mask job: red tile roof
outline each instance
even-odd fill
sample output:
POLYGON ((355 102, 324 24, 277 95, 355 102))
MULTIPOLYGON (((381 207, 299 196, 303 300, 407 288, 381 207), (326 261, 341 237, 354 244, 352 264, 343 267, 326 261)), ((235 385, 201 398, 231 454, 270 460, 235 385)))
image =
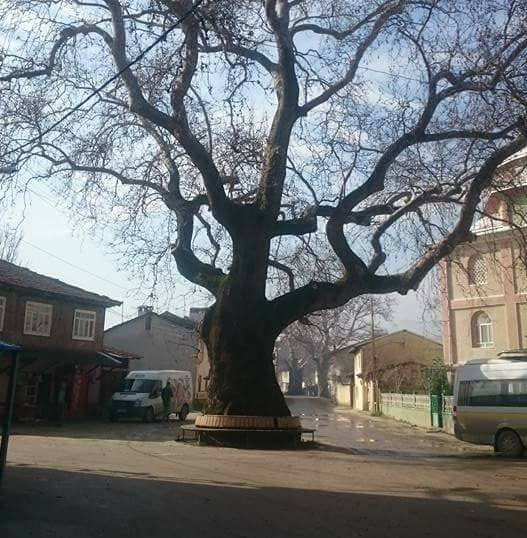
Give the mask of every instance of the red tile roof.
POLYGON ((122 303, 105 296, 96 294, 74 286, 65 283, 61 281, 35 272, 28 269, 11 263, 4 260, 0 260, 0 286, 3 287, 21 289, 38 292, 44 294, 58 296, 69 299, 73 299, 89 303, 108 307, 120 305, 122 303))

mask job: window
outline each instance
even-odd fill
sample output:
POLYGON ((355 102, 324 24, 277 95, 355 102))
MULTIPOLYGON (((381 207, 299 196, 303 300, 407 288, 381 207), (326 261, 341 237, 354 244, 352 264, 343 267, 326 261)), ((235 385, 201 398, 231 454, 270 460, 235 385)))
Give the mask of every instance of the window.
POLYGON ((73 329, 73 339, 82 340, 94 340, 95 332, 96 313, 92 311, 80 310, 75 310, 73 329))
POLYGON ((472 335, 473 347, 493 347, 494 343, 492 322, 489 316, 484 312, 478 312, 473 316, 472 323, 472 335))
POLYGON ((468 265, 468 280, 470 285, 482 285, 487 283, 487 269, 485 261, 483 257, 479 254, 475 254, 469 258, 468 265))
POLYGON ((519 196, 509 202, 509 218, 512 223, 517 226, 525 226, 527 223, 527 196, 523 195, 519 196))
POLYGON ((527 380, 478 380, 476 381, 462 381, 460 384, 458 402, 460 406, 492 406, 515 407, 527 407, 527 380))
POLYGON ((49 336, 51 331, 52 309, 52 305, 28 301, 26 304, 24 331, 25 334, 44 336, 49 336))
POLYGON ((2 331, 3 330, 5 314, 6 304, 6 298, 4 297, 0 297, 0 331, 2 331))

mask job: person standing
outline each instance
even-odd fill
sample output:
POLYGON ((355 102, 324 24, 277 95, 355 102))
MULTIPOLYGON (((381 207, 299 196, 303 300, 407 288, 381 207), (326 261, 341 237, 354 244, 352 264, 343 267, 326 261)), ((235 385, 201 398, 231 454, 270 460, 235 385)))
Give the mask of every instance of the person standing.
POLYGON ((163 402, 165 420, 168 422, 171 411, 171 402, 173 395, 172 391, 172 387, 170 381, 167 381, 166 386, 162 390, 162 394, 161 394, 163 402))
POLYGON ((57 420, 59 424, 62 424, 65 415, 66 397, 67 385, 65 381, 61 381, 59 387, 57 395, 57 420))

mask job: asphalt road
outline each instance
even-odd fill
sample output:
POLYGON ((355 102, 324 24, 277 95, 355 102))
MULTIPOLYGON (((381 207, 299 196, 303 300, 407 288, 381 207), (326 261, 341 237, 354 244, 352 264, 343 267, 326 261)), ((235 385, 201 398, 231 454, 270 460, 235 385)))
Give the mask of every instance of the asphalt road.
POLYGON ((398 457, 429 457, 448 456, 493 454, 493 448, 472 445, 458 441, 452 436, 442 432, 430 431, 391 419, 372 417, 365 413, 357 412, 348 408, 336 408, 325 400, 319 398, 297 397, 288 397, 287 401, 292 414, 300 416, 305 427, 317 428, 316 441, 350 450, 351 453, 398 457))
POLYGON ((396 537, 483 538, 524 535, 527 523, 527 460, 507 461, 488 453, 463 453, 454 440, 447 440, 442 449, 435 446, 435 435, 380 419, 374 419, 327 407, 321 401, 292 401, 292 407, 303 412, 305 421, 318 421, 323 448, 291 451, 270 451, 199 447, 173 441, 178 424, 92 424, 17 428, 10 445, 9 462, 0 496, 0 538, 149 538, 172 536, 179 538, 241 537, 254 538, 396 537), (374 441, 360 441, 371 436, 374 441), (415 446, 423 448, 417 455, 415 446))

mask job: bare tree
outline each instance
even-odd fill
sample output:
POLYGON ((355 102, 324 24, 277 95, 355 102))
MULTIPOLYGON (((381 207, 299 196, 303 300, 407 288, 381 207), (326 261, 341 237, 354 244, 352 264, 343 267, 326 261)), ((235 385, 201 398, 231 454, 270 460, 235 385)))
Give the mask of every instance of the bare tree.
POLYGON ((289 375, 289 381, 287 395, 299 395, 303 394, 304 370, 309 363, 309 357, 303 348, 299 345, 294 333, 294 325, 284 331, 277 342, 275 349, 276 361, 276 366, 278 371, 286 369, 289 375))
POLYGON ((193 12, 191 0, 63 0, 4 0, 1 7, 0 148, 3 185, 15 188, 28 179, 44 179, 62 196, 72 196, 83 219, 115 230, 116 243, 137 265, 146 266, 172 255, 182 276, 216 297, 200 330, 211 360, 209 412, 276 416, 290 414, 274 376, 272 357, 275 339, 288 325, 319 310, 338 308, 357 296, 415 290, 426 274, 461 241, 469 239, 472 220, 497 168, 526 144, 526 0, 202 0, 193 12), (118 71, 123 74, 80 107, 74 105, 118 71), (339 272, 327 271, 319 256, 321 245, 332 259, 339 272), (128 68, 129 62, 162 36, 143 61, 128 68))
POLYGON ((17 263, 19 256, 19 249, 22 239, 22 235, 20 231, 17 227, 12 226, 8 223, 0 226, 0 260, 4 260, 13 263, 17 263))
MULTIPOLYGON (((311 316, 303 323, 295 323, 288 332, 292 345, 302 349, 300 354, 309 356, 316 366, 319 392, 320 397, 330 398, 328 382, 329 371, 332 363, 339 354, 346 351, 359 342, 371 338, 371 318, 372 308, 377 322, 390 320, 391 310, 391 297, 376 297, 362 296, 352 300, 344 306, 333 310, 325 310, 311 316)), ((377 335, 381 335, 381 330, 376 326, 377 335)))

